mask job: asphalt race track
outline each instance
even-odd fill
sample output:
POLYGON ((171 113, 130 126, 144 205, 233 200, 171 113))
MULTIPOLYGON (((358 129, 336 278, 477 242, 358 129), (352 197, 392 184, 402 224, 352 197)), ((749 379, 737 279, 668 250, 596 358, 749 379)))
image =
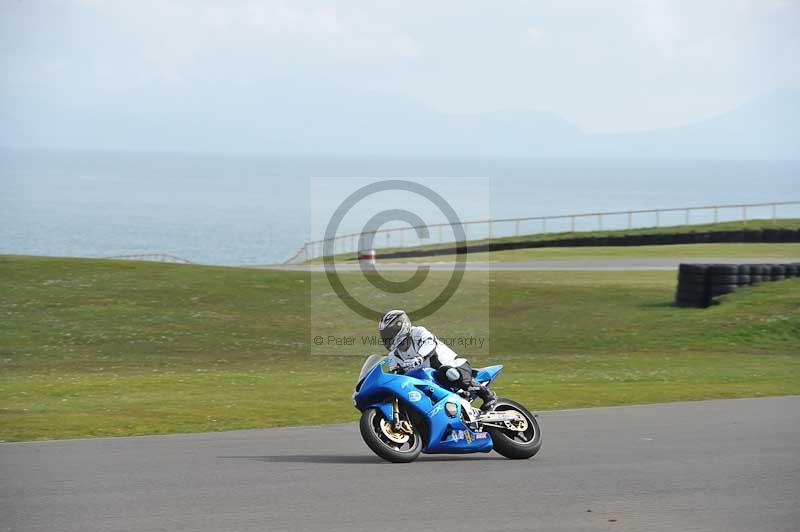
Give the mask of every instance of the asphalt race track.
POLYGON ((387 464, 374 457, 362 442, 355 424, 204 434, 6 444, 0 446, 0 531, 333 531, 424 530, 449 531, 538 530, 797 531, 800 527, 800 397, 713 401, 549 412, 540 414, 544 437, 543 450, 531 461, 509 461, 495 454, 463 456, 425 456, 410 465, 387 464))
MULTIPOLYGON (((676 271, 681 263, 750 264, 783 263, 789 259, 752 258, 748 259, 724 258, 709 259, 699 258, 682 259, 678 258, 606 258, 599 259, 534 260, 515 262, 466 262, 464 267, 468 271, 547 271, 554 270, 625 271, 629 270, 636 271, 676 271)), ((429 263, 377 262, 376 269, 386 271, 414 271, 424 265, 433 270, 452 271, 456 264, 452 262, 437 262, 434 256, 429 263)), ((251 267, 295 271, 323 272, 327 268, 322 264, 301 265, 287 264, 285 265, 253 266, 251 267)), ((336 264, 335 270, 344 272, 358 271, 362 268, 357 261, 336 264)))

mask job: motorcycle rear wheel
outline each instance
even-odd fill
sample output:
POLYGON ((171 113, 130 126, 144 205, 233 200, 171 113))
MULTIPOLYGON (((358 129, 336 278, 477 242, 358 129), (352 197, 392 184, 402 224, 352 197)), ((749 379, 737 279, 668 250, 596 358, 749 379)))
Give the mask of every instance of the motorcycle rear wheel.
POLYGON ((408 434, 408 441, 402 442, 393 439, 391 434, 387 435, 385 429, 386 424, 392 421, 386 420, 380 411, 374 408, 369 408, 363 412, 359 424, 360 432, 365 443, 374 453, 385 460, 396 463, 406 463, 415 460, 419 455, 422 449, 422 439, 417 429, 412 425, 412 434, 408 434), (384 428, 380 425, 384 422, 384 428))
POLYGON ((487 427, 484 429, 492 435, 493 449, 503 456, 510 459, 527 459, 533 457, 540 450, 542 441, 540 428, 536 419, 524 406, 509 399, 498 398, 494 411, 510 410, 518 412, 524 417, 527 423, 527 428, 522 432, 509 429, 503 429, 492 427, 487 427))

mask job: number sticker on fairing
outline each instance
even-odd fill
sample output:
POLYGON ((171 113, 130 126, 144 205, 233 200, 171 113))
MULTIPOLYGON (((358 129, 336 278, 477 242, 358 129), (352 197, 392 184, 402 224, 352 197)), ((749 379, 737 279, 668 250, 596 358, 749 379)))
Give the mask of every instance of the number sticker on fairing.
POLYGON ((415 402, 419 401, 422 397, 422 395, 419 391, 413 390, 408 393, 408 397, 409 401, 414 402, 415 402))

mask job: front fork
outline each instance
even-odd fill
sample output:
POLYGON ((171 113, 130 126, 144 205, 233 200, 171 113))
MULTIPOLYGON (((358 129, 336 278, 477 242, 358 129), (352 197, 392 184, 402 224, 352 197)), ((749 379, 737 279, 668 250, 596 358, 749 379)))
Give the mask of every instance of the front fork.
POLYGON ((394 397, 392 405, 392 426, 395 431, 402 432, 409 434, 413 434, 413 429, 409 421, 403 420, 400 419, 400 414, 399 401, 397 397, 394 397))
POLYGON ((399 402, 397 396, 393 400, 393 418, 392 420, 394 430, 400 430, 400 421, 399 402))

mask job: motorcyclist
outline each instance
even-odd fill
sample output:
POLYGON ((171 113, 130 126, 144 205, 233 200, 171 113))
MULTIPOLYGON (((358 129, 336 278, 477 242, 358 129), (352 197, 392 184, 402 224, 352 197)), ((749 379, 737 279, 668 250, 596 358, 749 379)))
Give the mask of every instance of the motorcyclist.
POLYGON ((392 356, 397 367, 404 373, 419 367, 430 367, 436 370, 436 377, 439 382, 455 391, 468 389, 472 386, 482 400, 481 410, 485 412, 491 410, 496 401, 496 394, 487 387, 474 380, 472 370, 467 360, 462 358, 423 326, 412 326, 410 319, 403 310, 390 310, 384 314, 379 323, 378 329, 382 342, 392 356))

